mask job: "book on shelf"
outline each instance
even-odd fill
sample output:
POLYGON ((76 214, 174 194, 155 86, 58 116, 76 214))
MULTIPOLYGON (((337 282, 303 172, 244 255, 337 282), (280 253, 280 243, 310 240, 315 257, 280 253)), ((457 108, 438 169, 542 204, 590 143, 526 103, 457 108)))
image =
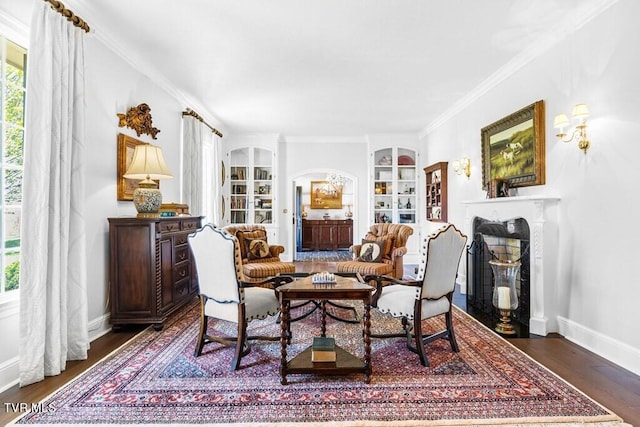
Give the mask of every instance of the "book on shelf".
POLYGON ((336 362, 335 339, 331 337, 314 337, 312 345, 312 362, 336 362))

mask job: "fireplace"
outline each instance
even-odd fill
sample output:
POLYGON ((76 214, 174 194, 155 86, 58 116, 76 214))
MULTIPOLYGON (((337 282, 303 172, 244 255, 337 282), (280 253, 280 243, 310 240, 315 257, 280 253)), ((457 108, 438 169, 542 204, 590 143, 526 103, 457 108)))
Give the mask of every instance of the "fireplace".
POLYGON ((504 221, 494 221, 476 216, 473 221, 471 244, 467 248, 467 289, 466 308, 467 312, 491 328, 495 327, 500 317, 500 312, 494 304, 494 278, 489 262, 492 260, 510 263, 520 262, 521 266, 516 277, 516 288, 518 303, 518 307, 511 312, 511 321, 517 337, 529 337, 530 301, 530 260, 529 256, 530 240, 530 233, 527 221, 523 218, 517 218, 504 221))
MULTIPOLYGON (((520 256, 528 266, 521 270, 519 283, 521 287, 524 278, 528 283, 529 289, 524 291, 527 307, 521 308, 518 314, 523 324, 528 326, 529 333, 544 336, 552 332, 558 332, 558 304, 556 290, 560 285, 557 268, 558 250, 558 210, 559 198, 518 196, 464 202, 466 227, 470 234, 469 245, 481 247, 479 243, 475 243, 474 234, 474 224, 479 225, 485 224, 483 229, 509 235, 509 230, 516 230, 518 235, 517 244, 500 242, 500 237, 492 236, 489 240, 491 250, 504 251, 505 256, 516 256, 508 253, 510 244, 520 247, 520 256), (494 231, 500 227, 490 227, 486 224, 499 224, 507 230, 494 231), (528 229, 528 237, 524 236, 524 223, 528 229), (493 249, 501 244, 505 249, 493 249)), ((467 268, 468 280, 462 280, 463 293, 478 293, 473 289, 467 289, 467 284, 475 274, 491 276, 491 269, 483 271, 473 261, 467 268)), ((483 239, 482 245, 487 243, 488 233, 483 239)), ((486 252, 483 256, 492 256, 486 252)))

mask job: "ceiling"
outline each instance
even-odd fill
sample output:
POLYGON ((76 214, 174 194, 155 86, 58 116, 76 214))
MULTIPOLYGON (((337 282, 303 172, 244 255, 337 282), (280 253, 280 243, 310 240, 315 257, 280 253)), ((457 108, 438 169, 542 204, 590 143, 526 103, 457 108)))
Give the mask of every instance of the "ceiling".
POLYGON ((108 0, 66 0, 65 4, 88 22, 98 37, 161 85, 168 87, 209 122, 227 133, 278 133, 288 138, 318 136, 354 137, 378 133, 424 133, 496 82, 502 79, 598 14, 617 0, 233 0, 108 0))

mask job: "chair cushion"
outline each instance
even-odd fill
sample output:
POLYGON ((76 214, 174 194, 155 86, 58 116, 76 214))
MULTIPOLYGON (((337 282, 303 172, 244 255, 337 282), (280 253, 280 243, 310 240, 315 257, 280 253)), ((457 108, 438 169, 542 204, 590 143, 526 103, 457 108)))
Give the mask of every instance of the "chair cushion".
POLYGON ((390 273, 393 271, 393 267, 391 264, 383 263, 361 262, 357 261, 346 261, 337 263, 337 271, 341 273, 354 273, 358 272, 362 275, 376 274, 377 275, 385 275, 390 273))
POLYGON ((252 231, 238 231, 235 235, 238 240, 239 245, 243 259, 247 259, 247 251, 245 239, 248 238, 252 239, 253 238, 267 238, 265 230, 256 230, 252 231))
POLYGON ((243 273, 246 279, 261 279, 275 276, 281 273, 291 273, 295 272, 295 265, 291 263, 276 261, 278 262, 255 262, 243 264, 243 273))
POLYGON ((279 311, 279 302, 273 289, 257 287, 251 287, 249 288, 244 288, 245 300, 245 316, 248 321, 255 319, 263 319, 269 316, 277 314, 279 311))
POLYGON ((247 259, 250 260, 266 258, 271 257, 268 243, 266 237, 254 238, 249 238, 245 236, 243 240, 245 244, 245 250, 247 255, 247 259))
MULTIPOLYGON (((388 313, 395 317, 406 317, 411 320, 413 318, 415 302, 421 291, 421 287, 416 287, 401 285, 388 285, 383 288, 377 304, 378 310, 383 313, 388 313)), ((445 296, 437 300, 422 300, 422 319, 424 319, 445 313, 450 310, 449 301, 445 296)))
MULTIPOLYGON (((245 305, 245 317, 247 321, 255 319, 263 319, 269 316, 279 313, 279 302, 273 289, 256 287, 243 289, 245 305)), ((238 321, 238 304, 235 302, 217 302, 208 298, 205 304, 205 315, 210 317, 237 323, 238 321)))
POLYGON ((385 247, 385 242, 379 241, 375 241, 363 240, 360 249, 359 256, 356 261, 365 262, 371 262, 376 263, 380 261, 383 255, 385 247))

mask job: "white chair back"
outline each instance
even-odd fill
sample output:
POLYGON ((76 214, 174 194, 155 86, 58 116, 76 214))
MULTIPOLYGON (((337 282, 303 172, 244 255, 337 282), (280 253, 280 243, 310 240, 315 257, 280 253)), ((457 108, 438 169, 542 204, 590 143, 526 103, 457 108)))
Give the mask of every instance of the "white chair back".
POLYGON ((226 235, 220 230, 214 228, 211 224, 208 224, 188 237, 197 270, 199 283, 200 294, 219 302, 231 302, 240 303, 241 299, 235 259, 236 247, 233 236, 226 235))
POLYGON ((454 290, 459 263, 468 237, 462 234, 454 225, 450 224, 438 231, 435 235, 428 238, 426 254, 426 263, 421 294, 421 298, 434 299, 438 299, 454 290))

